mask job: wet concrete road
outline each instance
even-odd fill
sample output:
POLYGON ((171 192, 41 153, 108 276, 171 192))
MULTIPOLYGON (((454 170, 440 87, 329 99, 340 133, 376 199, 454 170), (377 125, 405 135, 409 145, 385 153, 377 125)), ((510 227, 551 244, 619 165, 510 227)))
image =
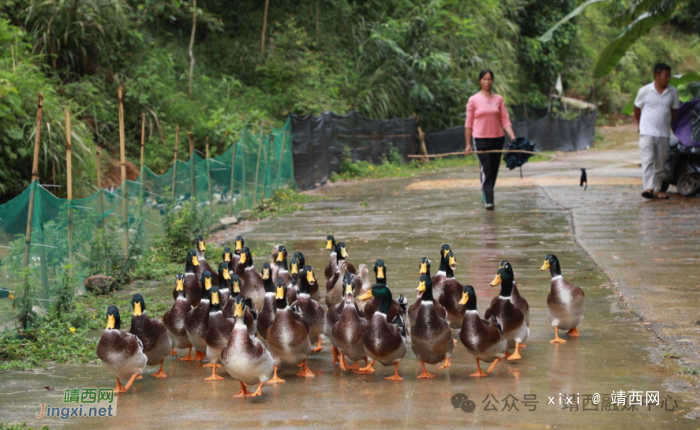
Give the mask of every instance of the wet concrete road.
MULTIPOLYGON (((210 372, 199 365, 168 360, 165 369, 170 377, 160 381, 145 376, 126 394, 120 394, 116 418, 35 419, 40 403, 62 404, 64 387, 112 387, 115 379, 101 366, 60 366, 40 372, 5 372, 0 375, 0 421, 25 421, 33 424, 72 428, 121 428, 132 424, 144 428, 319 427, 468 427, 488 429, 515 428, 624 428, 699 429, 698 421, 683 417, 694 406, 685 396, 668 391, 663 385, 673 370, 652 360, 648 351, 659 345, 646 326, 625 308, 603 272, 574 241, 570 213, 539 187, 504 187, 497 189, 497 211, 485 213, 480 202, 480 191, 475 188, 409 190, 405 187, 416 180, 396 179, 332 186, 320 191, 330 198, 310 205, 305 211, 282 219, 262 222, 243 232, 248 246, 257 247, 285 244, 291 253, 300 249, 320 275, 328 260, 323 248, 326 233, 346 242, 352 263, 372 265, 375 259, 382 258, 388 267, 388 284, 395 295, 402 293, 415 300, 419 257, 430 256, 436 272, 440 244, 450 242, 458 261, 456 279, 474 286, 478 295, 478 309, 482 315, 497 290, 488 287, 502 258, 512 262, 516 279, 531 307, 531 333, 521 361, 500 363, 489 378, 469 378, 476 364, 461 344, 456 345, 451 368, 443 370, 428 366, 437 379, 416 380, 420 366, 410 350, 399 366, 403 382, 384 381, 394 370, 377 364, 375 376, 357 376, 331 365, 330 345, 309 360, 309 367, 318 376, 312 379, 295 378, 296 369, 284 369, 280 375, 288 383, 263 388, 263 397, 252 399, 232 399, 239 386, 227 374, 222 382, 203 382, 210 372), (546 315, 546 302, 551 276, 538 270, 548 252, 558 255, 564 278, 586 290, 586 318, 580 326, 581 337, 560 345, 549 344, 553 334, 546 315), (613 391, 641 391, 643 404, 647 390, 660 392, 661 407, 610 407, 603 404, 613 391), (461 392, 476 404, 473 414, 454 408, 450 398, 461 392), (558 399, 579 394, 578 410, 564 409, 558 399), (584 404, 584 396, 598 393, 604 398, 600 405, 584 404), (535 396, 534 412, 522 402, 535 396), (44 386, 58 387, 58 391, 46 392, 44 386), (555 404, 547 405, 550 396, 555 404)), ((475 177, 473 172, 449 174, 442 177, 475 177)), ((579 192, 572 186, 561 193, 579 192)), ((170 287, 163 286, 162 294, 169 294, 170 287)))

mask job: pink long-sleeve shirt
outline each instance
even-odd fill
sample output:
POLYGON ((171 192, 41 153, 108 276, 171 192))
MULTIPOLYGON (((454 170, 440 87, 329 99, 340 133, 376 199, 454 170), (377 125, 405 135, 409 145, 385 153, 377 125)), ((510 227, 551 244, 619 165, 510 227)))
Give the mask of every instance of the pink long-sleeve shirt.
POLYGON ((465 128, 472 128, 472 135, 476 138, 496 138, 504 136, 503 128, 511 126, 509 115, 503 99, 500 95, 493 94, 490 98, 484 97, 481 93, 477 93, 469 98, 466 108, 466 115, 465 128))

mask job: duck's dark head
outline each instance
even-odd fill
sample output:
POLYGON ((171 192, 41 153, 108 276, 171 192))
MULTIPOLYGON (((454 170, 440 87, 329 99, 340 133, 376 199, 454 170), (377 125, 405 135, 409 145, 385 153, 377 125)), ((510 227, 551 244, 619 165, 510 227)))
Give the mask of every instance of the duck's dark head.
POLYGON ((236 320, 236 322, 244 323, 245 319, 246 309, 247 305, 246 300, 240 295, 235 297, 235 301, 233 307, 233 316, 236 320))
POLYGON ((206 245, 204 239, 202 235, 198 235, 195 240, 196 250, 203 254, 206 250, 206 245))
POLYGON ((512 266, 510 262, 506 260, 502 260, 499 264, 499 268, 502 268, 508 271, 509 271, 510 274, 513 275, 513 270, 512 266))
POLYGON ((449 251, 450 253, 451 249, 451 248, 449 244, 446 243, 441 246, 440 257, 441 260, 446 258, 449 251))
POLYGON ((336 246, 336 252, 338 261, 339 260, 348 258, 349 256, 346 245, 344 242, 339 242, 336 246))
POLYGON ((305 258, 302 252, 296 251, 294 255, 298 262, 298 269, 305 266, 305 258))
POLYGON ((387 315, 389 311, 391 305, 392 295, 390 289, 384 284, 378 283, 373 285, 371 289, 364 294, 358 297, 358 300, 368 300, 374 297, 376 297, 378 301, 378 306, 377 311, 387 315))
POLYGON ((477 301, 475 292, 474 288, 470 285, 465 285, 463 288, 462 297, 460 301, 459 300, 459 305, 467 305, 467 310, 471 310, 475 311, 477 308, 477 301))
POLYGON ((423 257, 420 259, 419 268, 419 274, 422 275, 426 274, 430 275, 430 261, 427 257, 423 257))
POLYGON ((546 256, 543 264, 540 270, 543 271, 549 269, 552 277, 553 278, 557 276, 561 276, 561 272, 560 265, 558 259, 555 255, 550 254, 546 256))
POLYGON ((195 250, 190 250, 187 255, 186 262, 186 273, 194 273, 195 269, 194 268, 200 265, 197 255, 197 251, 195 250))
POLYGON ((225 262, 229 263, 232 261, 233 257, 232 251, 230 247, 226 247, 222 253, 222 261, 225 262))
POLYGON ((269 263, 265 262, 262 266, 261 273, 261 277, 263 280, 270 280, 271 278, 271 268, 269 263))
POLYGON ((130 302, 133 310, 133 316, 137 317, 142 315, 146 310, 146 305, 144 299, 140 293, 135 293, 130 302))
POLYGON ((279 277, 275 280, 275 293, 276 305, 277 309, 284 309, 287 307, 286 290, 283 279, 279 277))
POLYGON ((239 295, 241 292, 241 283, 240 279, 238 275, 234 274, 231 278, 230 285, 231 294, 234 295, 239 295))
POLYGON ((328 235, 326 239, 326 243, 325 250, 333 251, 336 247, 336 243, 334 238, 332 235, 328 235))
POLYGON ((209 311, 212 312, 221 311, 221 299, 218 286, 212 286, 209 292, 209 298, 210 304, 209 311))
POLYGON ((229 262, 224 261, 219 264, 218 270, 219 282, 228 289, 231 279, 230 271, 229 266, 229 262))
POLYGON ((425 301, 433 301, 432 288, 433 284, 430 276, 426 274, 420 276, 419 284, 417 289, 418 293, 417 297, 425 301))
POLYGON ((290 260, 290 267, 289 272, 291 276, 295 276, 298 275, 300 265, 298 260, 296 256, 290 260))
POLYGON ((107 323, 106 330, 114 329, 119 331, 121 324, 120 314, 117 306, 109 306, 106 315, 107 319, 107 323))
POLYGON ((453 271, 456 267, 456 258, 453 252, 453 251, 450 250, 447 254, 446 259, 448 267, 453 271))
POLYGON ((514 278, 511 272, 510 272, 504 268, 500 268, 497 273, 495 277, 489 285, 492 287, 498 286, 500 283, 501 289, 500 296, 504 297, 508 297, 512 294, 513 282, 514 278))
POLYGON ((175 289, 177 296, 177 298, 185 298, 186 296, 186 292, 184 286, 185 278, 184 274, 180 273, 176 275, 176 284, 175 289))
POLYGON ((245 242, 242 236, 236 236, 234 243, 234 250, 235 254, 239 254, 240 256, 243 247, 245 246, 245 242))
POLYGON ((314 270, 312 266, 308 265, 303 268, 299 273, 300 285, 300 293, 305 294, 310 294, 311 286, 315 285, 316 279, 314 274, 314 270))
POLYGON ((346 303, 349 304, 353 302, 354 281, 354 277, 350 272, 346 272, 343 279, 344 293, 346 303))
POLYGON ((386 285, 386 269, 387 269, 383 261, 384 260, 377 260, 375 263, 374 268, 374 272, 376 276, 376 283, 380 283, 386 285))
POLYGON ((245 268, 253 266, 253 258, 249 248, 245 247, 243 247, 240 252, 240 257, 239 264, 242 264, 245 268))
POLYGON ((212 287, 212 280, 211 273, 207 270, 205 270, 202 275, 200 281, 202 288, 202 297, 208 297, 210 291, 212 287))
POLYGON ((277 248, 277 256, 276 261, 281 263, 286 261, 288 253, 285 246, 281 245, 280 244, 277 248))

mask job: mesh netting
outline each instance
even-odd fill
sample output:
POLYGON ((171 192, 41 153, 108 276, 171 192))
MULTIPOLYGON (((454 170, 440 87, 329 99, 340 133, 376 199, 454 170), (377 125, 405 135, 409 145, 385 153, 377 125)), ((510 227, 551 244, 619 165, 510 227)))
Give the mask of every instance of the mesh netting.
POLYGON ((251 209, 264 198, 269 198, 277 188, 296 188, 292 157, 291 120, 281 128, 256 132, 246 127, 242 131, 239 141, 220 156, 204 159, 195 152, 188 162, 179 161, 165 174, 157 175, 145 166, 137 181, 129 181, 113 193, 104 189, 89 197, 70 200, 57 198, 35 181, 19 195, 0 207, 0 329, 14 323, 16 316, 8 290, 17 294, 22 289, 25 258, 30 283, 38 288, 39 306, 46 308, 54 298, 72 254, 72 277, 82 285, 91 263, 91 244, 102 228, 124 239, 124 234, 131 234, 130 240, 138 240, 142 250, 147 248, 157 235, 164 235, 163 216, 171 208, 177 210, 186 202, 196 203, 196 211, 202 211, 210 225, 217 224, 222 217, 237 216, 241 210, 251 209), (31 240, 26 243, 27 223, 32 199, 31 240), (142 219, 143 227, 141 234, 135 230, 142 219))

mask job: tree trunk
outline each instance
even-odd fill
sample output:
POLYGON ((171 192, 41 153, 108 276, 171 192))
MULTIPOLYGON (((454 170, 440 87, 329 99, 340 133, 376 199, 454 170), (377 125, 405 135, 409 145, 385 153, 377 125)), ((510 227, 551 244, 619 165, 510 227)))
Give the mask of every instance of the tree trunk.
POLYGON ((268 12, 269 4, 269 0, 265 0, 265 5, 263 23, 261 39, 261 53, 265 52, 264 51, 265 45, 265 40, 266 24, 268 12))
POLYGON ((189 47, 190 66, 189 73, 189 99, 192 99, 192 83, 195 61, 193 53, 193 48, 195 37, 197 17, 197 11, 196 13, 197 4, 197 0, 193 0, 193 19, 191 37, 189 47))

